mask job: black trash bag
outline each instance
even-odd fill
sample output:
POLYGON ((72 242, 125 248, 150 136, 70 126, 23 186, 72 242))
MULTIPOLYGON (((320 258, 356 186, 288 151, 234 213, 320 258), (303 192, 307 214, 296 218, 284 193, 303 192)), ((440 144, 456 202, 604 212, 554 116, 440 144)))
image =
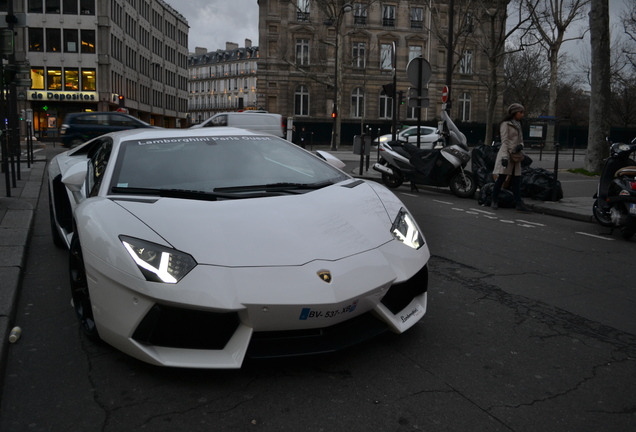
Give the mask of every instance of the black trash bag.
MULTIPOLYGON (((498 207, 503 208, 514 208, 516 205, 512 191, 502 188, 499 193, 498 200, 498 207)), ((490 206, 492 202, 492 192, 494 185, 494 181, 481 187, 479 196, 478 201, 479 204, 485 206, 490 206)))
POLYGON ((555 176, 554 172, 539 168, 531 168, 527 167, 523 171, 521 189, 522 196, 542 201, 553 201, 554 197, 558 201, 563 198, 563 192, 560 181, 557 180, 555 185, 555 176), (556 198, 555 195, 555 186, 556 188, 556 198))
POLYGON ((497 153, 501 144, 496 142, 497 146, 487 146, 480 142, 473 150, 471 159, 472 161, 472 170, 477 182, 479 188, 492 181, 492 176, 491 174, 494 168, 497 153))

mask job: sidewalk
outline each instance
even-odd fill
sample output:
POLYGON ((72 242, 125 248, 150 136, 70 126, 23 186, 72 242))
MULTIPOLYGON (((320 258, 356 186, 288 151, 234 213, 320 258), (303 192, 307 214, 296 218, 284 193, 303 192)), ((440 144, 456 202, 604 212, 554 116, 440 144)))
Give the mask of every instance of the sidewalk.
POLYGON ((19 294, 19 288, 25 267, 27 251, 34 219, 34 213, 38 202, 45 169, 46 161, 36 161, 29 168, 25 162, 20 164, 20 179, 18 179, 16 166, 15 187, 13 187, 13 176, 9 175, 10 193, 11 197, 7 197, 6 176, 4 172, 0 173, 0 339, 0 382, 4 376, 4 369, 7 353, 8 337, 14 321, 19 294))
MULTIPOLYGON (((25 265, 26 258, 34 217, 34 213, 39 199, 46 163, 41 152, 29 169, 26 163, 21 164, 21 179, 16 181, 16 187, 10 188, 11 197, 6 197, 5 173, 0 174, 0 345, 0 386, 3 378, 8 345, 8 336, 14 322, 20 284, 25 265)), ((569 186, 575 184, 562 182, 565 197, 558 202, 544 202, 526 199, 525 204, 537 212, 588 222, 594 222, 591 211, 592 205, 592 193, 587 192, 590 187, 594 187, 598 179, 567 173, 563 174, 575 179, 571 182, 585 182, 587 191, 576 196, 571 195, 576 189, 569 186)), ((347 164, 345 170, 355 177, 380 181, 382 176, 371 168, 377 157, 372 151, 370 158, 370 169, 360 174, 360 156, 353 154, 351 146, 344 146, 333 152, 326 146, 313 146, 307 149, 313 152, 317 150, 328 151, 347 164)), ((549 170, 554 164, 554 157, 549 154, 544 154, 545 160, 540 161, 538 154, 530 154, 534 161, 532 166, 549 170)), ((563 155, 564 160, 560 164, 564 170, 583 166, 581 161, 566 161, 567 156, 563 155)), ((450 193, 449 188, 420 187, 424 189, 450 193)), ((10 186, 13 186, 13 181, 10 177, 10 186)), ((55 144, 49 143, 47 148, 55 144)))

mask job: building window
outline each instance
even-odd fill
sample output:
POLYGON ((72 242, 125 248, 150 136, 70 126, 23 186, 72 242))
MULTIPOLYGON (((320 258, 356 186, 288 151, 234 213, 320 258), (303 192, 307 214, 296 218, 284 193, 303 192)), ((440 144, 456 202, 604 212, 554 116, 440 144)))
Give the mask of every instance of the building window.
POLYGON ((47 82, 46 86, 47 90, 55 90, 59 91, 62 90, 62 73, 61 69, 47 68, 47 82))
POLYGON ((354 24, 361 25, 366 25, 367 23, 367 5, 362 3, 355 3, 354 5, 353 14, 354 20, 354 24))
POLYGON ((46 52, 61 52, 61 29, 56 29, 46 28, 46 52))
POLYGON ((44 48, 44 43, 43 28, 35 28, 32 27, 28 28, 29 46, 29 51, 42 52, 44 48))
POLYGON ((422 46, 411 45, 407 48, 409 48, 409 61, 410 61, 415 58, 421 57, 422 55, 422 46))
POLYGON ((80 13, 83 15, 95 15, 95 0, 80 0, 80 13))
POLYGON ((420 108, 407 108, 407 118, 410 119, 417 119, 418 117, 418 110, 419 112, 420 108))
POLYGON ((297 21, 302 22, 309 22, 310 14, 310 0, 298 0, 297 5, 297 21))
POLYGON ((78 31, 75 29, 64 29, 63 33, 64 37, 64 52, 74 53, 78 52, 78 31))
POLYGON ((63 0, 63 12, 64 14, 77 15, 78 13, 78 1, 76 0, 63 0))
POLYGON ((460 64, 460 73, 463 74, 472 74, 473 72, 473 51, 471 50, 465 50, 461 59, 460 64))
POLYGON ((96 69, 82 69, 81 74, 81 87, 82 91, 96 91, 96 69))
POLYGON ((43 13, 43 0, 29 0, 28 5, 28 12, 39 13, 43 13))
POLYGON ((64 68, 64 91, 79 91, 79 70, 76 68, 64 68))
POLYGON ((469 93, 465 92, 461 94, 459 100, 459 117, 461 121, 466 122, 471 121, 471 97, 469 93))
POLYGON ((362 88, 357 88, 353 90, 351 100, 351 117, 358 118, 363 117, 364 113, 364 94, 362 88))
POLYGON ((32 83, 31 88, 37 90, 45 90, 45 81, 44 68, 37 68, 31 67, 31 77, 32 83))
POLYGON ((410 14, 411 28, 418 29, 424 28, 423 27, 423 8, 419 7, 412 7, 410 11, 410 14))
POLYGON ((383 13, 382 17, 383 17, 382 23, 383 27, 395 27, 395 6, 391 5, 383 5, 382 9, 383 13))
POLYGON ((95 53, 95 30, 81 30, 81 53, 95 53))
POLYGON ((380 95, 379 106, 379 118, 392 118, 393 103, 393 99, 387 96, 386 92, 383 89, 380 95))
POLYGON ((390 70, 393 68, 392 61, 392 44, 381 44, 380 57, 380 68, 383 70, 390 70))
POLYGON ((60 0, 46 0, 46 13, 50 13, 54 14, 55 13, 59 14, 61 12, 60 7, 60 0))
POLYGON ((295 99, 294 114, 298 116, 309 116, 309 92, 307 87, 303 85, 296 87, 295 95, 295 99))
POLYGON ((355 68, 366 68, 366 42, 354 42, 352 52, 352 66, 355 68))
POLYGON ((309 39, 296 39, 296 65, 309 65, 309 39))

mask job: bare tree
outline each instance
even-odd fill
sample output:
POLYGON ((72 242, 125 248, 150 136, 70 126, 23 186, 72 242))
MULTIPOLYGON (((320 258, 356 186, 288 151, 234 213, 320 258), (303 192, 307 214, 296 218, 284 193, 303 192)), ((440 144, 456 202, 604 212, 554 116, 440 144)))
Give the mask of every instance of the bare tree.
POLYGON ((545 112, 548 103, 549 95, 549 65, 546 58, 539 55, 541 49, 537 47, 529 47, 521 51, 517 51, 506 56, 504 63, 504 75, 506 84, 506 88, 504 94, 504 103, 509 104, 515 102, 521 103, 524 107, 528 116, 536 116, 541 113, 545 112))
MULTIPOLYGON (((547 56, 550 67, 550 85, 548 111, 548 116, 556 116, 556 107, 559 70, 559 53, 564 42, 583 38, 584 34, 580 34, 574 37, 566 37, 566 31, 572 24, 585 19, 590 0, 542 0, 537 4, 529 0, 525 0, 527 7, 532 19, 532 35, 543 48, 547 56)), ((548 127, 548 148, 553 144, 554 132, 553 127, 548 127)))
POLYGON ((591 44, 591 85, 590 118, 587 150, 585 160, 585 168, 591 172, 597 172, 601 170, 604 157, 607 153, 607 149, 605 145, 605 138, 609 136, 610 128, 610 79, 611 75, 610 66, 610 41, 609 18, 609 7, 608 0, 592 0, 589 17, 591 44))

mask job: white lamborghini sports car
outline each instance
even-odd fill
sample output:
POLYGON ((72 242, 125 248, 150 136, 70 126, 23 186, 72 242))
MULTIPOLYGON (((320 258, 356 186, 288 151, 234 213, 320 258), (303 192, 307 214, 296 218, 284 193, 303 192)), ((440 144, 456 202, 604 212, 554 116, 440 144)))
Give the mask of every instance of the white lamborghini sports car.
POLYGON ((104 135, 54 157, 48 167, 52 235, 55 244, 70 250, 69 269, 73 308, 87 337, 102 340, 135 358, 156 365, 196 368, 240 368, 245 359, 334 352, 389 330, 400 334, 418 322, 426 313, 429 251, 420 229, 401 201, 383 185, 353 178, 328 162, 339 161, 328 154, 314 155, 280 138, 229 127, 193 129, 139 129, 104 135))

